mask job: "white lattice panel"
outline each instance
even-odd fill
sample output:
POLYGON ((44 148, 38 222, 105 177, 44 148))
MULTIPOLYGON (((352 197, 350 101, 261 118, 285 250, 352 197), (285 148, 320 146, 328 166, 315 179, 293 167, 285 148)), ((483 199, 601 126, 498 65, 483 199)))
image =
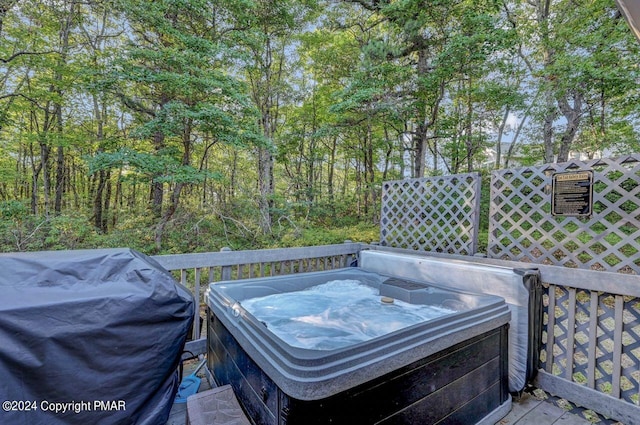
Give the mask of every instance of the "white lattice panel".
POLYGON ((480 199, 480 176, 476 173, 447 176, 391 181, 383 183, 381 221, 381 245, 424 251, 441 252, 454 254, 471 255, 475 253, 477 245, 480 199))
POLYGON ((640 355, 640 314, 638 298, 550 285, 546 288, 545 301, 545 327, 541 357, 541 366, 548 372, 577 384, 634 404, 639 405, 640 373, 638 367, 640 355), (554 311, 554 317, 549 316, 550 311, 554 311))
POLYGON ((498 171, 493 172, 491 182, 491 203, 489 223, 488 257, 507 259, 582 268, 640 274, 640 155, 632 155, 617 159, 602 159, 585 162, 574 161, 567 163, 498 171), (594 174, 593 195, 593 214, 589 217, 551 216, 551 177, 554 172, 592 170, 594 174))

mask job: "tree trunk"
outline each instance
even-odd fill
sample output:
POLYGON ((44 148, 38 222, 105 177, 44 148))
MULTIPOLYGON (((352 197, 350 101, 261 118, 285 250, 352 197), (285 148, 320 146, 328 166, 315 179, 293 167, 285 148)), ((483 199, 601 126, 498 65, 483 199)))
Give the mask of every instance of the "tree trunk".
POLYGON ((42 167, 43 164, 41 160, 37 166, 35 160, 35 156, 33 150, 33 144, 30 147, 30 152, 32 171, 31 196, 31 212, 34 216, 38 214, 38 182, 42 167))
POLYGON ((502 150, 502 139, 507 120, 510 112, 510 108, 511 107, 507 106, 501 122, 500 123, 498 131, 498 135, 496 145, 496 155, 494 168, 499 169, 501 164, 502 150))
POLYGON ((104 199, 104 202, 102 210, 103 214, 102 213, 101 229, 103 233, 108 233, 108 220, 110 207, 111 193, 112 189, 111 176, 111 170, 107 171, 105 176, 106 184, 104 199))
POLYGON ((382 175, 382 181, 388 180, 388 175, 389 169, 391 165, 391 158, 393 151, 393 146, 394 144, 389 135, 389 130, 387 126, 385 126, 384 129, 385 141, 387 145, 387 148, 385 152, 385 156, 384 167, 382 175))
POLYGON ((316 174, 315 165, 315 141, 310 137, 309 144, 309 154, 307 158, 307 171, 306 191, 306 200, 308 204, 308 208, 311 209, 313 204, 315 201, 315 180, 316 174))
POLYGON ((547 91, 545 94, 545 114, 543 120, 543 133, 544 155, 544 163, 553 163, 555 160, 554 150, 555 146, 553 126, 557 114, 553 99, 553 95, 547 87, 547 91))
POLYGON ((123 202, 122 179, 122 167, 118 171, 116 186, 116 190, 114 198, 114 204, 115 208, 112 214, 111 224, 113 229, 116 226, 118 217, 118 212, 123 206, 123 202))
POLYGON ((43 175, 43 181, 44 203, 44 213, 47 218, 50 216, 50 179, 49 166, 48 164, 49 160, 50 148, 47 144, 47 142, 40 142, 40 148, 41 164, 43 175))
POLYGON ((371 219, 374 224, 378 222, 378 215, 377 210, 375 207, 377 200, 377 191, 375 187, 375 174, 374 159, 373 138, 371 122, 369 120, 367 132, 367 149, 365 159, 365 173, 366 191, 370 196, 370 201, 365 204, 366 212, 367 216, 371 209, 371 219))
POLYGON ((471 96, 472 84, 471 78, 469 78, 469 85, 467 95, 467 107, 466 134, 465 141, 466 149, 467 171, 469 173, 473 172, 473 156, 475 155, 476 147, 473 138, 473 104, 471 96))
POLYGON ((64 150, 63 146, 57 146, 56 173, 55 197, 54 202, 54 211, 55 215, 60 215, 62 208, 63 195, 65 191, 64 189, 66 178, 65 160, 64 155, 64 150))
MULTIPOLYGON (((67 64, 67 57, 69 49, 69 37, 73 20, 76 14, 76 4, 73 0, 69 5, 69 8, 64 17, 64 22, 62 22, 59 36, 60 38, 60 53, 54 79, 56 84, 55 91, 57 95, 57 100, 54 106, 55 114, 57 125, 57 131, 60 144, 63 134, 64 130, 62 118, 62 104, 64 93, 62 86, 63 79, 62 70, 67 64)), ((54 208, 54 212, 57 216, 61 213, 66 175, 65 170, 64 146, 59 144, 57 148, 56 174, 54 208)))
POLYGON ((576 90, 572 92, 573 106, 570 105, 567 96, 563 96, 558 99, 558 106, 567 122, 564 132, 561 139, 558 155, 558 162, 566 162, 568 159, 570 148, 577 134, 582 115, 582 109, 583 95, 576 90))
MULTIPOLYGON (((259 107, 261 116, 260 122, 264 138, 273 144, 277 128, 279 107, 279 85, 282 79, 285 53, 284 55, 284 43, 278 57, 274 56, 276 52, 273 42, 276 36, 268 31, 268 24, 264 32, 265 42, 262 51, 256 54, 256 62, 260 64, 258 68, 259 73, 252 84, 253 97, 254 101, 259 107)), ((272 221, 271 210, 273 205, 274 185, 274 160, 271 150, 266 147, 258 147, 258 183, 259 195, 258 204, 260 215, 260 226, 263 233, 269 235, 272 231, 272 221)))
POLYGON ((156 226, 155 239, 155 247, 157 252, 161 252, 164 233, 166 225, 171 219, 175 213, 177 209, 179 204, 180 196, 182 190, 184 186, 184 183, 176 183, 172 192, 171 192, 169 204, 160 220, 156 226))
MULTIPOLYGON (((153 216, 158 219, 162 217, 162 211, 164 190, 163 183, 152 179, 151 184, 150 191, 151 208, 153 216)), ((154 149, 157 155, 165 146, 165 134, 159 131, 155 133, 153 137, 153 141, 154 149)))
POLYGON ((105 174, 106 174, 104 170, 100 170, 98 174, 98 178, 97 187, 95 192, 93 206, 93 210, 94 226, 104 232, 103 225, 103 202, 102 202, 104 190, 106 182, 105 174))
POLYGON ((413 135, 414 164, 412 172, 412 178, 419 178, 424 177, 425 171, 425 158, 427 142, 427 127, 421 124, 417 126, 417 128, 413 135))
POLYGON ((327 165, 327 188, 328 200, 332 214, 335 215, 334 187, 334 170, 336 161, 337 143, 337 136, 333 136, 332 141, 330 153, 330 157, 329 161, 327 165))
MULTIPOLYGON (((99 170, 97 178, 97 185, 93 199, 93 212, 94 226, 105 234, 107 230, 104 225, 103 212, 103 196, 106 183, 106 172, 103 170, 99 170)), ((101 109, 97 95, 93 95, 94 117, 97 123, 96 138, 99 145, 97 150, 97 154, 101 154, 104 150, 102 146, 104 138, 104 104, 101 109)))
MULTIPOLYGON (((170 196, 169 204, 156 227, 155 240, 156 250, 160 253, 162 246, 162 242, 164 234, 164 230, 166 225, 173 217, 179 206, 181 193, 186 184, 183 182, 176 182, 170 196)), ((184 128, 182 137, 183 147, 183 155, 181 165, 186 166, 190 165, 191 153, 191 144, 192 122, 190 119, 185 119, 184 128)))
POLYGON ((230 183, 228 191, 228 197, 230 201, 235 200, 237 179, 238 167, 238 152, 235 150, 233 150, 232 155, 232 167, 231 174, 230 183))
POLYGON ((264 234, 270 234, 272 224, 271 209, 273 190, 273 156, 268 148, 260 147, 258 150, 258 183, 259 195, 258 204, 260 215, 260 225, 261 229, 264 234))

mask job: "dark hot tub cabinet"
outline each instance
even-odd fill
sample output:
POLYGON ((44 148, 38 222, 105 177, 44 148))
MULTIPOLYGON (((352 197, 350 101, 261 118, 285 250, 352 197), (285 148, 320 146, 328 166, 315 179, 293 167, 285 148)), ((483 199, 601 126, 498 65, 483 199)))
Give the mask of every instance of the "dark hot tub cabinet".
MULTIPOLYGON (((514 384, 510 376, 508 333, 512 307, 499 296, 460 290, 441 285, 434 279, 423 279, 418 276, 403 276, 395 266, 399 257, 415 262, 422 257, 399 256, 375 252, 362 252, 359 267, 319 272, 211 284, 207 292, 208 316, 208 368, 217 384, 231 384, 247 414, 255 424, 454 424, 495 423, 509 411, 511 406, 510 389, 514 384), (299 348, 286 343, 242 306, 244 300, 262 296, 303 290, 334 280, 355 280, 379 290, 379 295, 419 305, 455 306, 455 312, 397 330, 391 333, 341 348, 325 350, 299 348)), ((517 282, 534 273, 499 268, 497 281, 517 282)), ((495 270, 483 266, 482 272, 488 279, 495 270)), ((480 273, 471 268, 468 273, 480 273)))

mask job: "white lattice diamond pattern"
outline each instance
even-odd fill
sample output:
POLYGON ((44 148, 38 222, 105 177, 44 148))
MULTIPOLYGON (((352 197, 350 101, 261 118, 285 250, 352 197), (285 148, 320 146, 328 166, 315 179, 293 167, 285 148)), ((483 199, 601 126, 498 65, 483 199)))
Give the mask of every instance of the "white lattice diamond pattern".
POLYGON ((623 319, 624 324, 623 327, 622 367, 623 385, 621 385, 621 398, 627 400, 636 404, 640 404, 640 371, 638 367, 640 363, 640 301, 634 297, 625 297, 623 319))
POLYGON ((488 257, 560 265, 568 267, 615 271, 640 274, 640 169, 640 155, 632 155, 618 159, 600 159, 587 162, 576 161, 560 164, 548 164, 544 166, 496 171, 492 173, 488 257), (555 217, 551 215, 551 177, 553 172, 594 170, 593 199, 593 215, 587 218, 569 217, 555 217))
POLYGON ((541 355, 541 366, 555 375, 566 377, 568 367, 572 368, 570 373, 572 381, 635 404, 639 404, 640 378, 640 371, 637 366, 640 362, 640 304, 637 297, 626 297, 619 306, 623 324, 616 324, 616 305, 615 296, 607 293, 584 290, 577 290, 575 294, 575 310, 571 310, 570 289, 553 285, 554 290, 550 294, 549 287, 545 286, 546 293, 544 297, 545 306, 548 311, 550 296, 555 297, 554 325, 552 330, 548 328, 549 316, 545 314, 545 334, 553 332, 553 347, 548 346, 548 335, 543 335, 543 343, 541 355), (616 328, 622 328, 622 348, 617 361, 616 354, 616 328), (617 379, 620 383, 620 394, 610 394, 617 387, 613 384, 617 379), (595 320, 590 313, 594 308, 597 312, 595 320), (568 363, 570 351, 572 355, 571 363, 568 363), (548 364, 549 358, 553 358, 552 365, 548 364), (568 337, 573 332, 573 339, 568 337), (593 376, 589 376, 592 369, 593 376), (595 301, 595 306, 590 305, 595 301))
POLYGON ((480 188, 480 177, 477 173, 438 177, 390 181, 383 184, 381 219, 381 245, 424 251, 444 252, 453 254, 474 255, 477 246, 480 188))

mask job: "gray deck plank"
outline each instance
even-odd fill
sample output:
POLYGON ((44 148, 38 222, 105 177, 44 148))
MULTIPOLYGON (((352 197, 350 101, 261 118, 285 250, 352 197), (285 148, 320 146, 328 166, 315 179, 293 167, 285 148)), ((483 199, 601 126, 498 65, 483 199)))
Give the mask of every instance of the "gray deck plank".
POLYGON ((589 421, 575 414, 570 413, 548 400, 529 393, 524 393, 519 401, 514 401, 512 405, 512 409, 506 417, 495 424, 497 425, 590 425, 589 421))
POLYGON ((174 403, 168 420, 166 425, 185 425, 186 419, 186 403, 182 403, 180 404, 174 403))
POLYGON ((559 418, 563 416, 566 412, 562 409, 549 402, 543 402, 530 411, 519 420, 517 421, 517 425, 553 425, 559 418))
POLYGON ((521 398, 517 401, 514 400, 512 404, 512 408, 508 415, 498 422, 497 425, 502 425, 515 424, 528 413, 540 405, 544 401, 534 397, 530 394, 524 393, 521 398))
POLYGON ((580 416, 569 413, 565 413, 564 415, 557 420, 554 424, 555 425, 581 425, 590 424, 590 422, 580 417, 580 416))

